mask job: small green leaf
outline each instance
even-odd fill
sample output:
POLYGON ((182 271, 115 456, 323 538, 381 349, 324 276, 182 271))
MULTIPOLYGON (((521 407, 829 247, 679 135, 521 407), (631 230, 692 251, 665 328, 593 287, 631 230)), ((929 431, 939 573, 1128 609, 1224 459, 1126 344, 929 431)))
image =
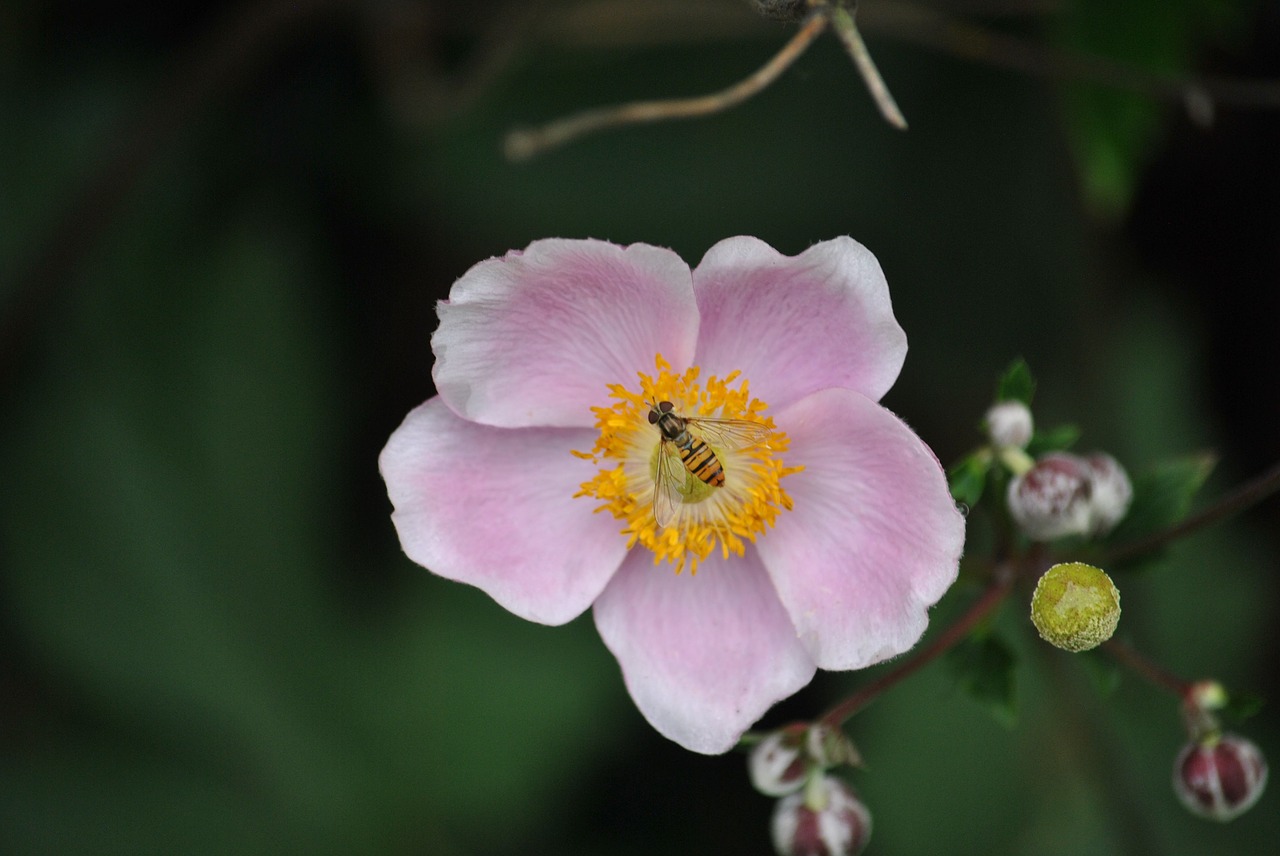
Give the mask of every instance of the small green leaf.
POLYGON ((952 496, 957 502, 972 507, 977 504, 983 492, 991 461, 990 451, 984 448, 970 454, 953 466, 948 473, 948 479, 952 496))
POLYGON ((1082 652, 1073 659, 1082 665, 1086 674, 1101 697, 1107 698, 1119 687, 1122 677, 1121 670, 1115 661, 1109 657, 1101 656, 1097 650, 1082 652))
POLYGON ((1231 693, 1226 704, 1221 711, 1224 718, 1234 723, 1239 723, 1257 714, 1265 704, 1264 698, 1254 693, 1246 692, 1231 693))
POLYGON ((1131 506, 1125 517, 1107 539, 1110 544, 1123 544, 1158 532, 1180 521, 1189 511, 1194 497, 1208 477, 1216 463, 1216 456, 1205 453, 1162 462, 1151 470, 1135 478, 1133 484, 1134 494, 1131 506))
POLYGON ((946 661, 961 689, 982 706, 1002 725, 1011 729, 1016 724, 1018 716, 1016 690, 1016 656, 1010 647, 996 635, 970 636, 948 654, 946 661))
POLYGON ((1072 424, 1065 424, 1043 431, 1037 431, 1028 445, 1027 452, 1035 458, 1046 453, 1068 449, 1077 442, 1081 434, 1080 428, 1072 424))
POLYGON ((1010 366, 998 382, 996 397, 997 402, 1016 400, 1030 407, 1035 389, 1035 382, 1028 365, 1022 358, 1018 358, 1010 366))

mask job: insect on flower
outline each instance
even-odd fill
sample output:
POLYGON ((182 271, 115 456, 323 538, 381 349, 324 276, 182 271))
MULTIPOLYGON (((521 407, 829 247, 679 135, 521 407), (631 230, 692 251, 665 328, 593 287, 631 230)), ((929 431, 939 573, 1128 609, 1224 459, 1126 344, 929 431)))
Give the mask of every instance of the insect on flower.
POLYGON ((714 488, 723 487, 726 479, 723 467, 712 446, 719 446, 722 452, 741 450, 762 442, 770 435, 769 425, 744 420, 707 417, 686 417, 676 414, 671 401, 653 401, 648 416, 648 421, 659 429, 661 439, 654 466, 653 514, 658 527, 665 527, 674 522, 687 497, 692 493, 689 478, 678 470, 672 457, 678 456, 686 471, 704 485, 714 488))
POLYGON ((908 348, 878 262, 866 248, 847 236, 818 243, 790 257, 755 238, 740 235, 713 245, 695 268, 664 247, 550 238, 471 267, 439 305, 440 325, 432 337, 437 395, 411 411, 379 456, 401 544, 409 557, 440 576, 480 588, 518 617, 558 626, 591 609, 601 638, 619 662, 629 693, 657 731, 695 752, 723 753, 772 705, 808 684, 817 669, 859 669, 911 649, 925 630, 929 609, 956 578, 965 529, 935 455, 905 423, 878 403, 898 375, 908 348))

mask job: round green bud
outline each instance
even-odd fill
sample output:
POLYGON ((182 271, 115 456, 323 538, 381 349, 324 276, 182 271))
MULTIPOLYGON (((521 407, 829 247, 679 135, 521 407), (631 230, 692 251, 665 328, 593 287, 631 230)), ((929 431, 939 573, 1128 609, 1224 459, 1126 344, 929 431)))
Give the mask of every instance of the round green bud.
POLYGON ((1042 638, 1058 648, 1074 652, 1092 649, 1111 637, 1117 626, 1121 611, 1119 592, 1105 572, 1087 564, 1075 562, 1054 565, 1041 577, 1032 597, 1031 618, 1042 638))

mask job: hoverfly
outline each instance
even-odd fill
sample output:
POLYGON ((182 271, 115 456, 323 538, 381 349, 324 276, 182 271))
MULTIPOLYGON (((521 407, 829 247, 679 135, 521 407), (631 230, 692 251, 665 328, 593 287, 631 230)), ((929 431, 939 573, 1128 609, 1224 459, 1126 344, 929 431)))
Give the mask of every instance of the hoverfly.
POLYGON ((704 417, 683 417, 675 413, 671 401, 653 401, 648 416, 649 422, 657 427, 661 436, 661 443, 656 462, 654 480, 653 513, 658 527, 665 527, 673 522, 683 501, 684 476, 672 461, 672 446, 686 471, 710 487, 722 487, 725 482, 724 470, 710 443, 725 451, 734 451, 752 446, 766 439, 773 430, 763 425, 745 420, 704 417))

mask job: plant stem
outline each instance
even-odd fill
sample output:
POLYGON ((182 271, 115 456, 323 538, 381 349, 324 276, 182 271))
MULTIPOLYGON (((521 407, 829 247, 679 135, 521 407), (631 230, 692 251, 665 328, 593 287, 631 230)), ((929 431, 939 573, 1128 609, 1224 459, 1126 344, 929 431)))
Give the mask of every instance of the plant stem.
POLYGON ((1126 643, 1113 638, 1102 644, 1108 653, 1119 662, 1138 674, 1152 684, 1173 694, 1181 699, 1185 698, 1191 686, 1191 682, 1182 679, 1162 667, 1126 643))
POLYGON ((1100 562, 1110 564, 1133 558, 1153 551, 1167 544, 1246 509, 1280 490, 1280 462, 1272 468, 1206 507, 1163 530, 1120 546, 1104 554, 1100 562))
POLYGON ((836 5, 831 8, 831 19, 835 32, 853 61, 883 118, 893 127, 899 130, 907 130, 907 122, 874 62, 857 27, 853 12, 841 5, 836 5))
POLYGON ((917 671, 962 641, 975 626, 993 612, 1009 594, 1018 575, 1012 565, 1004 564, 997 567, 995 579, 982 594, 959 619, 945 629, 927 645, 889 671, 884 673, 856 691, 824 714, 818 722, 838 729, 850 717, 862 709, 881 693, 917 671))
POLYGON ((633 124, 702 116, 722 111, 741 103, 764 89, 792 64, 827 27, 830 19, 826 13, 813 13, 788 43, 763 66, 743 80, 719 92, 691 98, 637 102, 582 112, 533 129, 515 129, 508 134, 504 144, 505 155, 512 161, 524 160, 593 132, 633 124))

